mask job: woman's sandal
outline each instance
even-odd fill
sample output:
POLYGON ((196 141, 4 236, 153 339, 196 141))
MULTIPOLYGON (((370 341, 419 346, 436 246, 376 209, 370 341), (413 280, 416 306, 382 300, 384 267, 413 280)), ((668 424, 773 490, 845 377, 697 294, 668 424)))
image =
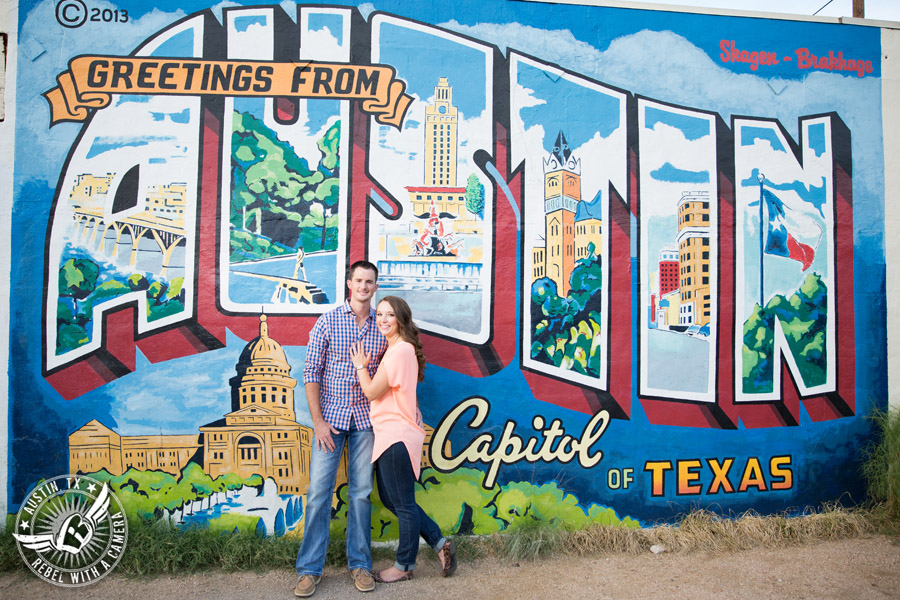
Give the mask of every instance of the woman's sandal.
POLYGON ((447 540, 439 552, 439 558, 442 557, 442 577, 447 577, 451 575, 456 571, 457 567, 456 546, 454 540, 447 540))
POLYGON ((374 574, 374 578, 376 582, 383 583, 392 583, 411 580, 413 577, 414 571, 406 571, 404 575, 396 580, 386 581, 381 577, 381 572, 377 570, 374 574))

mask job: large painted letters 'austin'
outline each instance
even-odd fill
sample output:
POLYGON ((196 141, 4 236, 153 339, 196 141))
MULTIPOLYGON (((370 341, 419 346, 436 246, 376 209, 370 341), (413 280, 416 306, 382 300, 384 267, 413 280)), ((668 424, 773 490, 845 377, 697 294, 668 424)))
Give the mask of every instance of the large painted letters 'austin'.
POLYGON ((375 117, 377 101, 341 98, 359 73, 373 91, 375 70, 331 69, 319 83, 323 97, 244 97, 219 88, 192 95, 119 96, 90 115, 60 177, 51 224, 45 305, 44 373, 63 398, 74 398, 135 369, 135 347, 154 363, 223 346, 226 326, 245 340, 254 337, 262 308, 286 345, 304 345, 315 317, 343 300, 345 266, 364 257, 379 264, 382 290, 406 297, 418 317, 429 362, 478 378, 517 364, 537 398, 583 412, 627 419, 638 401, 652 423, 723 428, 796 425, 801 400, 814 421, 854 414, 853 228, 850 133, 837 113, 803 117, 797 141, 776 121, 762 116, 733 117, 728 124, 717 114, 632 94, 532 57, 410 20, 375 12, 365 22, 354 8, 300 6, 296 23, 277 6, 226 9, 222 26, 207 11, 185 18, 147 40, 133 55, 215 61, 223 75, 240 60, 383 66, 410 98, 391 124, 375 117), (159 277, 88 291, 86 253, 159 277), (106 140, 115 122, 146 132, 147 144, 110 150, 106 140), (85 315, 89 293, 91 316, 85 323, 67 325, 59 310, 85 315), (166 122, 166 137, 153 137, 153 123, 166 122), (331 34, 327 45, 316 34, 326 25, 331 34))

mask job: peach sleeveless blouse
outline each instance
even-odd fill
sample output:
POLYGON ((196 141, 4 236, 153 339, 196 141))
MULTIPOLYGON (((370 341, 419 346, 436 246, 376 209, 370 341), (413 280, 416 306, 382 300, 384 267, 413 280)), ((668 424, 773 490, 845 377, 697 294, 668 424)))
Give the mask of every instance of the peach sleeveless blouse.
POLYGON ((389 389, 378 399, 372 401, 370 417, 374 433, 373 464, 388 447, 399 441, 403 442, 409 454, 415 477, 419 478, 421 467, 422 450, 425 437, 425 430, 416 423, 416 392, 418 373, 418 364, 413 346, 408 342, 401 340, 385 351, 379 368, 386 371, 389 389))

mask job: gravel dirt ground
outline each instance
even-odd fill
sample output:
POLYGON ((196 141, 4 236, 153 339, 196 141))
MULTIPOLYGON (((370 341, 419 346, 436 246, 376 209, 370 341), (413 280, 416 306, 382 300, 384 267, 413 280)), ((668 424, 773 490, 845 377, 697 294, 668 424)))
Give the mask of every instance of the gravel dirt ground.
MULTIPOLYGON (((364 595, 356 591, 345 569, 328 568, 314 596, 317 600, 356 598, 361 600, 439 598, 443 600, 536 599, 555 598, 578 599, 792 599, 877 599, 900 598, 900 544, 882 535, 791 547, 716 554, 678 554, 608 555, 585 558, 560 558, 533 562, 511 563, 489 558, 471 562, 461 561, 458 572, 448 579, 441 579, 436 560, 421 558, 414 580, 396 584, 379 584, 375 591, 364 595)), ((20 600, 34 598, 137 599, 178 598, 227 600, 292 598, 296 575, 288 570, 259 573, 232 573, 210 572, 202 574, 135 579, 114 574, 86 588, 59 588, 22 573, 0 575, 0 598, 20 600)))

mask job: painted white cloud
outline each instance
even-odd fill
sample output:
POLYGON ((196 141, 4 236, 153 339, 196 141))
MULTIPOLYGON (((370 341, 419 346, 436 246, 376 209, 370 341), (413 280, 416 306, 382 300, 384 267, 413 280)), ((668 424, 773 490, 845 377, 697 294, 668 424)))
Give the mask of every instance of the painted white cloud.
MULTIPOLYGON (((455 19, 439 25, 453 31, 474 37, 496 45, 505 52, 509 48, 519 50, 548 62, 562 64, 574 61, 581 65, 596 59, 597 49, 587 43, 577 40, 569 30, 565 29, 548 30, 515 23, 498 24, 482 23, 472 26, 461 25, 455 19)), ((577 71, 584 73, 583 69, 577 71)))
POLYGON ((525 108, 546 104, 546 100, 536 96, 534 90, 526 87, 515 81, 513 94, 514 96, 514 110, 517 119, 520 119, 520 111, 525 108))
MULTIPOLYGON (((736 161, 736 185, 739 195, 747 186, 743 185, 742 181, 753 173, 748 172, 754 166, 760 169, 770 183, 777 185, 798 182, 803 183, 807 188, 822 185, 822 177, 830 174, 823 170, 821 161, 808 161, 802 168, 795 160, 791 154, 785 161, 785 153, 774 149, 770 141, 762 138, 757 138, 752 145, 740 147, 736 161)), ((779 195, 790 194, 796 196, 796 192, 779 191, 779 195)), ((751 186, 755 194, 756 186, 751 186)))
POLYGON ((310 30, 305 32, 303 40, 303 57, 313 60, 329 60, 342 55, 343 51, 337 38, 332 34, 328 28, 324 28, 317 30, 310 30))
POLYGON ((526 108, 546 104, 545 100, 537 97, 533 89, 527 88, 517 82, 513 84, 513 92, 511 102, 511 128, 513 164, 517 165, 524 160, 533 161, 543 158, 544 151, 543 146, 544 131, 541 125, 534 126, 525 131, 523 121, 521 117, 521 111, 526 108))
POLYGON ((220 24, 224 24, 223 11, 225 8, 229 8, 240 7, 241 5, 237 3, 230 0, 225 0, 210 7, 210 9, 220 24))
POLYGON ((641 155, 642 217, 659 216, 667 217, 675 213, 675 208, 683 192, 705 190, 710 192, 711 196, 715 193, 716 160, 714 140, 710 135, 693 140, 688 140, 682 130, 662 122, 657 122, 652 129, 642 129, 640 133, 641 155), (667 163, 680 170, 696 172, 705 171, 709 174, 709 183, 692 183, 665 181, 654 178, 651 173, 663 167, 667 163))
POLYGON ((371 151, 369 168, 374 177, 386 188, 402 200, 405 195, 403 187, 413 185, 424 185, 424 159, 423 155, 424 137, 423 123, 426 103, 414 95, 402 131, 386 126, 374 126, 371 133, 376 137, 371 151))
POLYGON ((368 20, 370 14, 376 10, 374 5, 371 3, 363 3, 358 6, 359 11, 366 20, 368 20))
POLYGON ((273 28, 269 25, 260 23, 252 23, 242 31, 233 30, 229 31, 229 41, 230 51, 236 56, 247 59, 266 60, 272 60, 273 56, 272 41, 273 28))

